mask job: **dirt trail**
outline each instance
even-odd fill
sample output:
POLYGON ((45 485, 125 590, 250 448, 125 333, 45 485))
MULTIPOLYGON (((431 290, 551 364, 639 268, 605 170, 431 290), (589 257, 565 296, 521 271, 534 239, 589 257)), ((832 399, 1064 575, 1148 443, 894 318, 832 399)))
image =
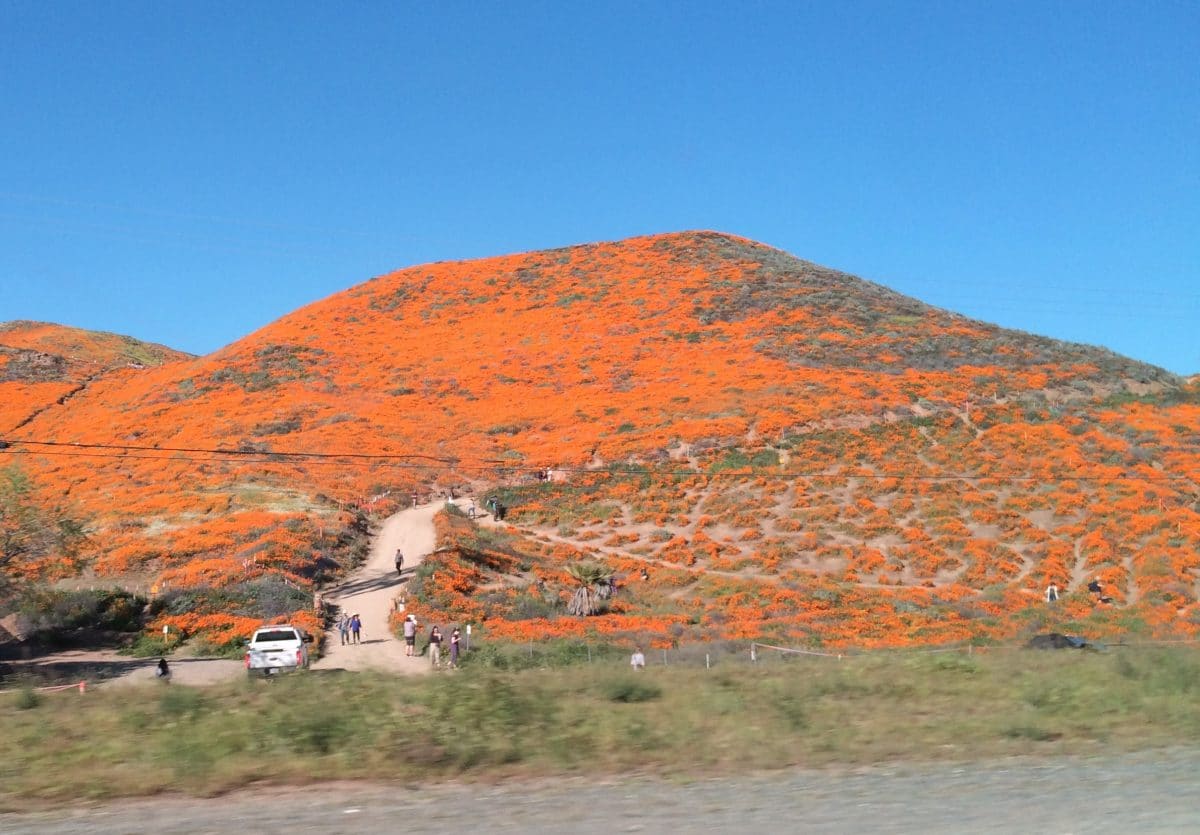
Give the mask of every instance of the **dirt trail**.
MULTIPOLYGON (((326 634, 325 656, 313 663, 313 669, 338 669, 353 670, 376 669, 409 674, 421 674, 431 670, 427 658, 405 656, 403 641, 395 637, 388 627, 388 620, 402 586, 435 546, 433 518, 446 504, 439 500, 432 503, 403 510, 385 520, 374 540, 367 562, 337 587, 325 592, 324 601, 340 606, 347 615, 358 613, 363 623, 361 644, 341 646, 336 630, 326 634), (395 572, 394 557, 397 548, 405 555, 403 579, 395 572)), ((422 630, 427 630, 432 624, 420 624, 422 630)))
MULTIPOLYGON (((326 602, 339 604, 347 613, 359 612, 364 624, 361 645, 340 646, 336 631, 327 634, 326 655, 312 664, 314 669, 379 670, 416 674, 430 671, 428 658, 405 657, 403 642, 391 634, 386 623, 401 586, 435 545, 433 516, 445 506, 442 500, 402 511, 385 520, 373 542, 368 561, 338 586, 324 593, 326 602), (405 553, 404 580, 397 576, 394 566, 394 554, 398 547, 405 553)), ((123 657, 114 650, 71 650, 44 655, 28 661, 12 661, 13 668, 29 670, 48 680, 66 682, 88 681, 89 685, 117 686, 156 683, 156 659, 123 657)), ((172 682, 196 686, 208 685, 246 675, 241 660, 177 657, 171 657, 172 682)), ((432 625, 421 624, 426 630, 432 625)))

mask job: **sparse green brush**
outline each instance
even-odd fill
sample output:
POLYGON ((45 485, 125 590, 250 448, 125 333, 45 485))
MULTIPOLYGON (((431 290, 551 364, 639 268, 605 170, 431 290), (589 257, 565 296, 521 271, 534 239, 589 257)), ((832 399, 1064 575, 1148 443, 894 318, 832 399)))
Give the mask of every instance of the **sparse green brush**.
MULTIPOLYGON (((240 682, 203 689, 160 685, 44 695, 32 706, 22 690, 0 697, 0 778, 10 805, 21 798, 69 799, 148 794, 166 790, 213 793, 255 782, 301 783, 334 777, 406 780, 641 771, 687 775, 738 772, 748 769, 942 759, 967 760, 1021 754, 1087 753, 1200 744, 1200 653, 1190 649, 1120 650, 1105 654, 1070 651, 878 656, 835 659, 763 657, 757 665, 725 653, 713 668, 654 666, 640 673, 628 672, 625 656, 609 649, 587 664, 585 653, 573 651, 575 664, 553 669, 501 669, 482 662, 453 673, 419 678, 317 671, 268 682, 240 682)), ((478 650, 480 660, 520 656, 515 648, 478 650)))

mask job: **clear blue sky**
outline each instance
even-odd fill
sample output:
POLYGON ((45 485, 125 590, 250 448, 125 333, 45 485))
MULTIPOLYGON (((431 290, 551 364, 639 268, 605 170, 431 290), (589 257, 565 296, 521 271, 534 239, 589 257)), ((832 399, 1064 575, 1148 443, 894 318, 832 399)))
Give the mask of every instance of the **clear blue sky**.
POLYGON ((215 349, 306 303, 400 266, 699 227, 741 234, 975 317, 1052 336, 1102 345, 1182 374, 1200 371, 1200 8, 1197 2, 781 2, 310 3, 4 2, 0 17, 0 320, 27 318, 120 332, 202 354, 215 349))

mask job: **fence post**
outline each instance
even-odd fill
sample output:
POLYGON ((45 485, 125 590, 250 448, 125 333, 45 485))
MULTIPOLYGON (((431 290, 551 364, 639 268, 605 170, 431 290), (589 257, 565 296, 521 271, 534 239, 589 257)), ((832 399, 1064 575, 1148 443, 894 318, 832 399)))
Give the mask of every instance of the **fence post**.
POLYGON ((588 663, 590 664, 592 661, 592 654, 590 644, 589 642, 586 646, 587 648, 588 663))
POLYGON ((706 669, 710 669, 711 667, 710 660, 710 656, 707 652, 706 655, 706 669))
POLYGON ((750 649, 750 659, 752 663, 757 662, 756 644, 752 642, 750 649))
POLYGON ((662 651, 663 658, 663 662, 664 666, 667 666, 667 651, 664 647, 662 651))

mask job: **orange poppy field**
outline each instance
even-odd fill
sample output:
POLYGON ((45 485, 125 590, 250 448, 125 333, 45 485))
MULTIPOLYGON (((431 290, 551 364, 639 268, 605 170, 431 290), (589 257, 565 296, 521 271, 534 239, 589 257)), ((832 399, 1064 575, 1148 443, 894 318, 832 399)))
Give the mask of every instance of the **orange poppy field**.
POLYGON ((1010 642, 1050 628, 1108 640, 1193 638, 1200 629, 1200 385, 1099 348, 1065 343, 969 319, 733 235, 692 232, 402 269, 313 303, 208 356, 194 357, 127 338, 23 321, 0 326, 0 487, 6 548, 1 568, 15 584, 96 583, 151 589, 162 600, 149 631, 166 625, 217 644, 233 642, 264 619, 291 617, 313 627, 310 594, 362 560, 369 523, 407 505, 411 493, 495 497, 509 509, 502 525, 448 511, 437 516, 439 545, 414 582, 409 606, 431 619, 478 624, 489 639, 519 641, 580 637, 668 646, 691 642, 760 639, 800 646, 855 648, 1010 642), (611 571, 616 590, 598 615, 573 617, 564 606, 575 589, 566 568, 583 560, 611 571), (1044 601, 1050 583, 1061 589, 1057 604, 1044 601))

